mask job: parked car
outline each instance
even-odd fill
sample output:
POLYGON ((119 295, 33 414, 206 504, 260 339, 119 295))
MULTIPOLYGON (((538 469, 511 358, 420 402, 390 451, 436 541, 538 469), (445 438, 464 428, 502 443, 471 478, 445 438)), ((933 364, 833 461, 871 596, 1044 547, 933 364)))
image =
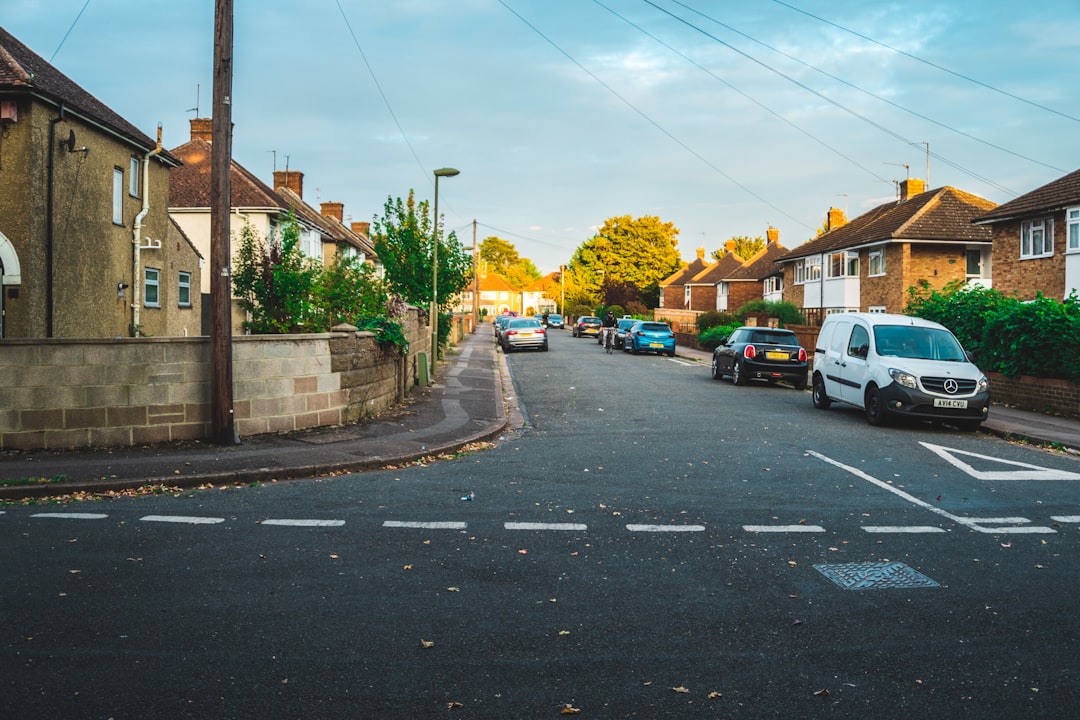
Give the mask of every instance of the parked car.
POLYGON ((806 389, 808 372, 808 354, 791 330, 765 327, 739 327, 713 350, 711 369, 713 380, 719 380, 729 375, 735 385, 744 385, 751 379, 764 379, 771 383, 782 380, 789 382, 798 390, 806 389))
POLYGON ((591 316, 583 316, 578 318, 573 327, 572 334, 575 337, 585 337, 586 335, 597 336, 600 331, 602 323, 599 317, 591 316))
POLYGON ((622 318, 617 321, 617 325, 613 341, 616 349, 624 349, 626 335, 629 330, 637 321, 635 318, 622 318))
POLYGON ((987 378, 971 361, 971 357, 947 328, 935 322, 909 316, 877 313, 841 313, 827 316, 819 333, 813 360, 813 406, 826 410, 835 400, 862 408, 870 425, 883 425, 896 416, 947 422, 969 432, 976 430, 989 414, 989 384, 987 378))
POLYGON ((624 351, 634 354, 645 352, 667 353, 669 357, 675 355, 675 336, 668 323, 651 321, 635 321, 633 325, 628 329, 624 339, 624 351))
POLYGON ((562 315, 557 313, 550 313, 548 316, 547 326, 550 328, 564 328, 564 320, 562 315))
POLYGON ((512 318, 502 332, 501 343, 504 353, 508 353, 512 350, 527 348, 534 348, 544 351, 548 351, 548 340, 545 329, 540 321, 534 317, 527 318, 512 318))
POLYGON ((507 314, 502 314, 495 317, 493 321, 493 325, 496 343, 501 343, 501 338, 502 332, 511 319, 514 319, 514 316, 507 314))

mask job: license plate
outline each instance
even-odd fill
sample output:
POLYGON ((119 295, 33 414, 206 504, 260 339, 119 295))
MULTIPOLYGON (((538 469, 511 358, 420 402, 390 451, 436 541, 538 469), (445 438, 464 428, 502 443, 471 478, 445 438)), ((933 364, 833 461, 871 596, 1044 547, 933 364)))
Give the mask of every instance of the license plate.
POLYGON ((788 360, 789 356, 787 352, 766 351, 765 356, 767 359, 774 360, 788 360))
POLYGON ((662 348, 664 344, 660 343, 650 343, 649 346, 651 348, 662 348))
POLYGON ((969 406, 967 400, 959 399, 950 399, 934 398, 934 407, 945 408, 965 409, 969 406))

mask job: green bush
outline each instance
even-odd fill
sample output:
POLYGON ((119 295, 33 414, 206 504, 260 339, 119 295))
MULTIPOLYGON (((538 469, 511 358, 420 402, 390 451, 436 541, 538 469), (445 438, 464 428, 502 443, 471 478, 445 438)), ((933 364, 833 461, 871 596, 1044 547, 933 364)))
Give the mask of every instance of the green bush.
POLYGON ((616 318, 620 318, 627 313, 621 305, 614 304, 607 307, 603 313, 598 314, 599 317, 603 317, 607 312, 612 312, 616 318))
POLYGON ((728 325, 737 321, 736 317, 729 313, 717 311, 707 311, 699 314, 695 320, 697 331, 700 334, 712 328, 719 326, 728 325))
POLYGON ((786 301, 775 302, 759 299, 747 302, 736 311, 736 315, 741 319, 745 319, 748 314, 763 314, 778 318, 781 327, 792 324, 798 325, 805 324, 805 318, 798 306, 793 303, 786 301))
POLYGON ((941 290, 929 290, 925 283, 909 289, 904 313, 939 322, 949 328, 972 355, 980 368, 1014 377, 1024 375, 1080 381, 1080 355, 1074 351, 1080 346, 1080 302, 1074 294, 1061 303, 1038 293, 1035 300, 1027 302, 1003 294, 997 290, 954 283, 941 290))
POLYGON ((698 344, 704 348, 711 350, 716 347, 736 329, 742 325, 738 321, 727 325, 715 326, 708 329, 698 334, 698 344))

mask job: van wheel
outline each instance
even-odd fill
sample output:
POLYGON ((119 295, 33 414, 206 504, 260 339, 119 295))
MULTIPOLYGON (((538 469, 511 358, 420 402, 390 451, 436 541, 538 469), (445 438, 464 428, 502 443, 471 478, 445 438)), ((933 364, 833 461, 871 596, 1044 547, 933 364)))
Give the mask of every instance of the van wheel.
POLYGON ((826 410, 830 408, 832 401, 827 395, 824 382, 822 377, 819 373, 815 373, 813 377, 812 390, 812 396, 813 406, 819 409, 826 410))
POLYGON ((735 385, 744 385, 747 383, 747 379, 742 369, 742 364, 740 360, 733 363, 732 372, 732 383, 735 385))
POLYGON ((881 426, 886 424, 887 420, 884 404, 881 398, 879 390, 876 385, 870 385, 867 390, 864 397, 864 404, 867 421, 872 425, 877 426, 881 426))

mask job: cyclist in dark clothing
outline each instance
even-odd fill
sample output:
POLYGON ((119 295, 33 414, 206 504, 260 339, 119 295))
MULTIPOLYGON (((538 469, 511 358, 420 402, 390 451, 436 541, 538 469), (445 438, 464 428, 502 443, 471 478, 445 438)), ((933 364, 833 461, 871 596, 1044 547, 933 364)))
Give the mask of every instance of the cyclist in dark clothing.
POLYGON ((610 337, 610 343, 613 344, 614 335, 618 322, 612 311, 608 310, 602 321, 602 330, 598 337, 598 344, 605 345, 610 337))

